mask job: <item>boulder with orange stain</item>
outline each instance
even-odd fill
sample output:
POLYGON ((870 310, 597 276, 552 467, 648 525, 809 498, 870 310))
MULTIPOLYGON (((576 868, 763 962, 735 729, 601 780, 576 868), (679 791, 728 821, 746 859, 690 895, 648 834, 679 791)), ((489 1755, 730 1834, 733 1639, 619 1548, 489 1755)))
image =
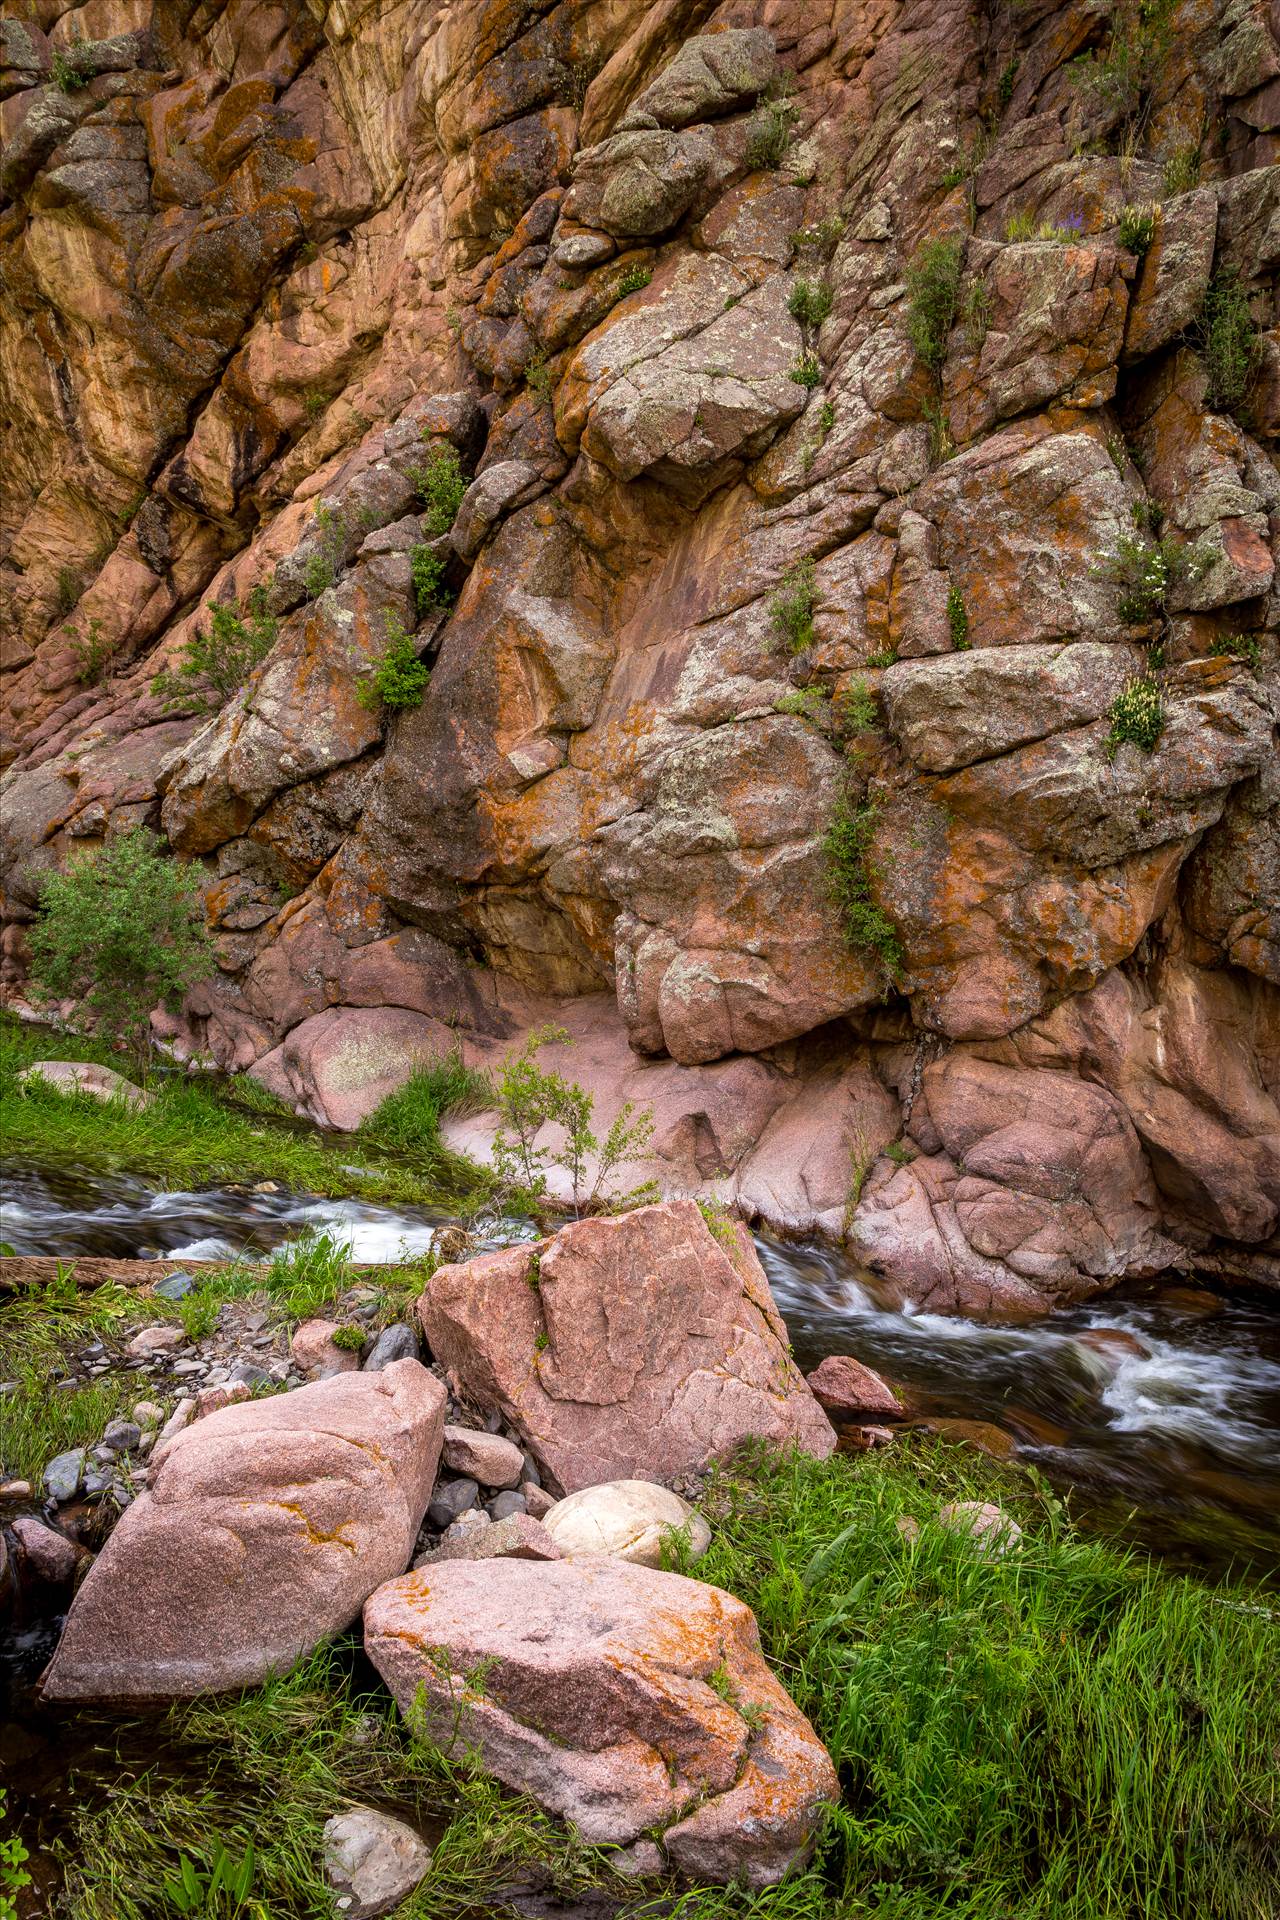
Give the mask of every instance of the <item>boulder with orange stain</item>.
POLYGON ((488 1772, 570 1822, 587 1842, 622 1846, 655 1835, 670 1865, 687 1879, 763 1888, 808 1858, 824 1809, 839 1797, 834 1769, 822 1743, 762 1659, 757 1625, 749 1607, 720 1588, 602 1556, 582 1560, 454 1562, 424 1568, 381 1587, 365 1607, 365 1647, 418 1736, 476 1751, 488 1772))

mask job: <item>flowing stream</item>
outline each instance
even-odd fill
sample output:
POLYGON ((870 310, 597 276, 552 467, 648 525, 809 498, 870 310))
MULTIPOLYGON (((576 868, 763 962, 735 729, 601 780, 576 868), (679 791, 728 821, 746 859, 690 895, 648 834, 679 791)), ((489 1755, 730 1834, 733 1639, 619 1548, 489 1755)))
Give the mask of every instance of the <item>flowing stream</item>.
MULTIPOLYGON (((1172 1286, 1134 1289, 1014 1327, 890 1308, 879 1301, 849 1259, 837 1250, 758 1239, 759 1250, 801 1364, 807 1369, 829 1352, 850 1352, 904 1389, 915 1411, 936 1421, 961 1420, 998 1427, 1070 1502, 1077 1519, 1146 1543, 1185 1563, 1280 1571, 1280 1315, 1274 1303, 1172 1286)), ((137 1177, 48 1170, 17 1162, 0 1182, 1 1233, 17 1252, 201 1259, 267 1251, 309 1224, 337 1229, 360 1261, 391 1261, 425 1251, 444 1215, 426 1210, 244 1189, 163 1192, 137 1177)))

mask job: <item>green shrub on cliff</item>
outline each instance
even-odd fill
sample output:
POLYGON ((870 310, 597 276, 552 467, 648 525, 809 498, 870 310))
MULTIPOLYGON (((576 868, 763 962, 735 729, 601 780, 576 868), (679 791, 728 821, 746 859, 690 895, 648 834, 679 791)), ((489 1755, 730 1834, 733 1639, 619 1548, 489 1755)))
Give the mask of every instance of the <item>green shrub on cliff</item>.
POLYGON ((570 1038, 562 1029, 547 1027, 531 1031, 522 1050, 507 1057, 495 1078, 496 1106, 500 1123, 493 1140, 493 1165, 501 1182, 510 1189, 537 1198, 547 1193, 552 1174, 560 1172, 575 1217, 598 1211, 618 1212, 659 1197, 652 1180, 627 1190, 613 1185, 619 1169, 647 1157, 646 1150, 654 1125, 651 1111, 626 1102, 602 1138, 593 1131, 594 1096, 579 1084, 539 1065, 536 1057, 544 1046, 570 1038), (547 1126, 554 1131, 544 1139, 547 1126))
POLYGON ((416 639, 405 630, 397 615, 389 614, 385 618, 386 648, 374 663, 372 676, 358 685, 357 696, 359 704, 367 709, 381 708, 396 711, 420 706, 430 678, 430 670, 418 656, 416 639))
POLYGON ((417 489, 424 503, 425 530, 429 537, 438 537, 451 529, 469 482, 462 470, 457 450, 449 443, 437 443, 431 447, 424 462, 408 469, 408 476, 417 489))
POLYGON ((945 360, 949 333, 955 321, 963 260, 963 245, 959 239, 937 239, 928 242, 920 249, 907 273, 909 336, 918 357, 934 375, 939 373, 945 360))
POLYGON ((813 618, 816 604, 815 563, 811 558, 796 563, 784 574, 778 590, 769 601, 769 613, 774 630, 784 641, 790 653, 799 653, 813 645, 816 637, 813 618))
POLYGON ((197 625, 177 655, 174 667, 161 669, 152 679, 151 692, 164 703, 166 710, 191 715, 215 713, 233 696, 272 649, 278 636, 278 621, 270 611, 266 587, 260 584, 252 589, 243 610, 238 602, 208 602, 209 628, 197 625))
POLYGON ((877 961, 890 981, 901 973, 903 962, 902 944, 894 923, 874 899, 872 890, 877 871, 872 852, 877 813, 874 803, 857 803, 847 794, 838 803, 824 842, 830 896, 840 915, 846 940, 851 948, 877 961))
POLYGON ((161 854, 157 837, 140 827, 119 834, 44 881, 39 916, 30 934, 32 984, 43 998, 54 1000, 73 999, 107 1041, 124 1049, 146 1070, 151 1056, 149 1014, 158 1004, 175 1005, 188 988, 213 971, 212 948, 205 927, 196 871, 161 854))
POLYGON ((1214 276, 1206 292, 1192 336, 1207 373, 1209 406, 1224 412, 1238 413, 1248 398, 1261 350, 1260 335, 1244 290, 1234 272, 1225 269, 1214 276))
POLYGON ((1121 744, 1132 743, 1148 753, 1153 752, 1164 730, 1165 718, 1161 689, 1158 681, 1150 675, 1130 677, 1107 710, 1110 727, 1105 744, 1108 757, 1113 758, 1121 744))

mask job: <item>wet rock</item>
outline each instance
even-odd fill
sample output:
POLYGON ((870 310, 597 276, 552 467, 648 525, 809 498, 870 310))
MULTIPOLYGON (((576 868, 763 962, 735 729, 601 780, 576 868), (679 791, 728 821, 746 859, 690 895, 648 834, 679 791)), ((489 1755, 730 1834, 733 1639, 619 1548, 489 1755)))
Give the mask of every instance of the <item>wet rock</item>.
POLYGON ((581 1220, 535 1248, 515 1247, 437 1271, 418 1308, 432 1351, 472 1402, 498 1406, 560 1488, 569 1492, 607 1480, 644 1474, 666 1481, 725 1454, 750 1433, 799 1445, 821 1457, 834 1449, 833 1431, 788 1355, 787 1337, 748 1235, 738 1226, 727 1227, 723 1246, 692 1201, 636 1209, 619 1219, 581 1220))
POLYGON ((807 1378, 808 1385, 821 1406, 835 1420, 856 1420, 872 1418, 900 1418, 904 1411, 903 1404, 895 1390, 877 1374, 851 1356, 842 1354, 826 1356, 807 1378))
POLYGON ((373 1920, 392 1911, 418 1886, 431 1868, 431 1849, 413 1829, 401 1821, 374 1809, 357 1807, 330 1818, 323 1829, 325 1873, 337 1896, 338 1911, 349 1920, 373 1920))
POLYGON ((103 1100, 120 1100, 128 1107, 136 1109, 150 1104, 154 1096, 108 1067, 95 1064, 57 1060, 34 1062, 18 1075, 19 1085, 40 1080, 64 1093, 79 1093, 103 1100))
POLYGON ((48 1498, 59 1503, 70 1501, 80 1489, 85 1477, 87 1449, 77 1448, 62 1453, 47 1463, 42 1476, 42 1486, 48 1498))
POLYGON ((188 1296, 194 1289, 197 1283, 192 1275, 184 1271, 176 1271, 165 1276, 154 1284, 152 1291, 156 1296, 173 1301, 178 1301, 188 1296))
POLYGON ((412 1573, 381 1588, 365 1607, 365 1645, 404 1711, 418 1701, 428 1737, 449 1725, 499 1779, 565 1818, 589 1841, 623 1845, 656 1834, 670 1862, 690 1878, 768 1886, 809 1853, 821 1810, 837 1793, 834 1771, 815 1734, 764 1664, 753 1614, 741 1602, 711 1586, 613 1560, 537 1564, 506 1559, 478 1564, 455 1562, 412 1573), (489 1663, 483 1696, 459 1684, 480 1662, 489 1663))
POLYGON ((376 1336, 362 1366, 365 1372, 379 1372, 400 1358, 419 1358, 419 1342, 416 1330, 405 1322, 399 1322, 385 1328, 376 1336))
POLYGON ((66 1535, 31 1516, 21 1516, 12 1523, 12 1533, 34 1578, 46 1584, 57 1587, 70 1585, 74 1579, 81 1561, 86 1557, 85 1550, 69 1539, 66 1535))
POLYGON ((495 1522, 516 1514, 524 1514, 527 1510, 527 1503, 523 1492, 512 1490, 504 1490, 493 1497, 489 1503, 489 1510, 495 1522))
POLYGON ((213 1413, 156 1449, 151 1486, 123 1515, 74 1600, 60 1645, 41 1685, 48 1699, 163 1700, 258 1683, 352 1621, 368 1594, 407 1565, 434 1478, 443 1423, 445 1391, 420 1364, 406 1359, 376 1376, 350 1375, 213 1413))
POLYGON ((919 1423, 924 1430, 959 1444, 971 1446, 996 1460, 1006 1461, 1016 1458, 1018 1450, 1016 1440, 1001 1427, 993 1423, 956 1417, 933 1417, 919 1423))
POLYGON ((427 1510, 427 1517, 433 1527, 442 1529, 448 1527, 463 1513, 474 1507, 479 1497, 479 1485, 474 1479, 463 1477, 444 1481, 436 1486, 427 1510))
POLYGON ((444 1465, 452 1471, 478 1483, 482 1487, 496 1489, 514 1488, 518 1483, 525 1468, 521 1448, 499 1435, 458 1426, 445 1426, 442 1456, 444 1465))
POLYGON ((659 1567, 674 1533, 680 1533, 687 1542, 688 1556, 696 1562, 710 1546, 711 1532, 704 1518, 672 1490, 643 1480, 619 1480, 579 1490, 556 1503, 543 1518, 544 1527, 567 1559, 603 1553, 633 1563, 653 1567, 659 1567))

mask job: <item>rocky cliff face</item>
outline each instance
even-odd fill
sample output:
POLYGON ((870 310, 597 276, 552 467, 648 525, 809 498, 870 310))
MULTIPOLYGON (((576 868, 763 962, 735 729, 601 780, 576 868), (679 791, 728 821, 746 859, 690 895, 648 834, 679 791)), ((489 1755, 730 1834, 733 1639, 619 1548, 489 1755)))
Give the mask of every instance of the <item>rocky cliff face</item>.
POLYGON ((454 1026, 483 1054, 555 1006, 577 1037, 576 1069, 608 1099, 651 1098, 665 1184, 712 1187, 765 1219, 839 1232, 901 1291, 943 1305, 1066 1298, 1174 1264, 1275 1281, 1280 1240, 1280 760, 1276 750, 1280 397, 1280 45, 1264 0, 966 6, 955 0, 403 0, 365 7, 314 0, 34 0, 0 24, 3 463, 6 976, 15 991, 42 872, 119 824, 147 821, 205 870, 221 969, 170 1037, 260 1076, 318 1117, 348 1125, 454 1026), (264 654, 241 689, 195 713, 152 687, 213 621, 264 654), (422 705, 396 712, 358 697, 400 623, 432 667, 422 705), (451 530, 431 487, 458 467, 467 486, 451 530))

